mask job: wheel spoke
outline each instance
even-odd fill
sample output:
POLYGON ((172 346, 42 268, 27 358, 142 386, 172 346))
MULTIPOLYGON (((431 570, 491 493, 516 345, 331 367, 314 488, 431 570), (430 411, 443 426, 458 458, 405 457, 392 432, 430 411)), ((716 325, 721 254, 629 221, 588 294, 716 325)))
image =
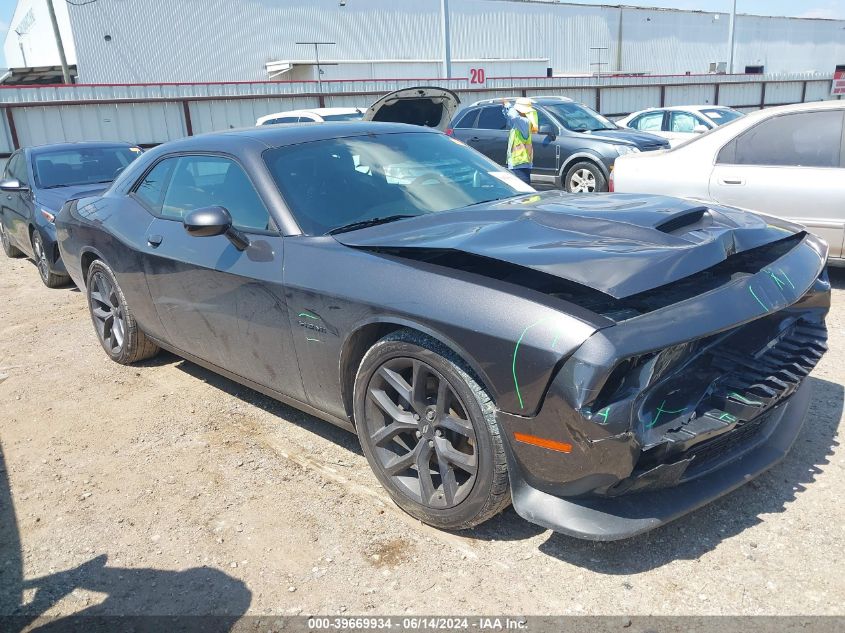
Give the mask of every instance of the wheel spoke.
POLYGON ((438 422, 438 426, 443 429, 447 429, 459 434, 470 438, 474 436, 473 428, 470 421, 461 419, 454 416, 449 415, 441 418, 438 422))
POLYGON ((446 504, 450 505, 453 504, 458 490, 458 486, 454 471, 449 464, 443 457, 439 450, 437 451, 438 463, 438 467, 441 477, 446 504))
POLYGON ((476 456, 463 453, 457 450, 445 438, 435 438, 439 458, 441 457, 450 464, 459 468, 467 473, 474 474, 477 469, 476 456))
POLYGON ((451 389, 446 379, 441 377, 439 382, 435 405, 436 412, 439 418, 440 417, 450 410, 452 395, 451 389))
POLYGON ((431 468, 430 461, 432 449, 427 442, 420 442, 417 449, 416 464, 420 486, 420 493, 423 503, 430 503, 435 491, 431 474, 431 468))
POLYGON ((375 388, 371 388, 369 391, 371 398, 381 410, 389 416, 395 421, 399 423, 411 426, 416 426, 412 414, 406 411, 400 410, 398 405, 393 402, 384 390, 375 388))
POLYGON ((409 406, 413 404, 411 400, 412 393, 412 388, 402 376, 386 367, 382 367, 379 371, 379 375, 398 393, 401 398, 407 402, 409 406))
POLYGON ((426 404, 426 397, 427 377, 429 373, 428 369, 419 361, 413 361, 412 386, 412 400, 411 404, 419 415, 423 415, 426 404))
POLYGON ((95 317, 100 320, 103 321, 111 315, 111 311, 99 306, 92 308, 92 312, 95 317))
POLYGON ((402 455, 398 455, 384 463, 384 468, 387 473, 392 476, 399 475, 413 465, 417 456, 415 451, 410 451, 402 455))
POLYGON ((414 423, 406 423, 395 421, 383 427, 371 435, 372 440, 374 444, 380 446, 388 440, 392 440, 397 435, 405 431, 415 430, 418 426, 414 423))

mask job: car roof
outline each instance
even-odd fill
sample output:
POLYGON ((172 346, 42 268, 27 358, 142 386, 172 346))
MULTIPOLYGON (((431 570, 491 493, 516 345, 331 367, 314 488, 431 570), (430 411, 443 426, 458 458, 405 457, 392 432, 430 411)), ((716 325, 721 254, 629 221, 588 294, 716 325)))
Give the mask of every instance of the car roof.
POLYGON ((749 113, 744 117, 745 120, 750 121, 786 113, 822 110, 841 110, 845 109, 845 101, 834 100, 832 101, 819 101, 770 107, 760 110, 756 110, 749 113))
POLYGON ((298 110, 283 111, 265 115, 259 118, 263 119, 287 116, 297 116, 307 114, 322 116, 341 114, 362 113, 366 111, 367 107, 325 107, 327 108, 296 109, 298 110))
POLYGON ((394 123, 348 121, 350 122, 315 122, 248 127, 239 129, 208 133, 168 142, 158 147, 172 151, 184 151, 197 150, 213 151, 240 139, 268 148, 337 138, 378 134, 413 133, 441 133, 435 129, 407 124, 394 123))
POLYGON ((48 144, 27 147, 26 150, 33 154, 37 154, 67 150, 78 150, 92 148, 123 147, 136 147, 138 146, 127 142, 113 141, 84 141, 82 142, 71 142, 48 144))

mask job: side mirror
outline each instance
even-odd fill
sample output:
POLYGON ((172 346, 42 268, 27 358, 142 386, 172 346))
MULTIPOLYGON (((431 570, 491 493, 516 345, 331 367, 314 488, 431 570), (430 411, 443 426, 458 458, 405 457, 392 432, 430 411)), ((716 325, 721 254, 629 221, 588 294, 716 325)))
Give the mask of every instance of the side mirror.
POLYGON ((538 130, 538 134, 552 137, 556 137, 559 131, 553 126, 549 124, 545 124, 540 126, 538 130))
POLYGON ((698 124, 693 128, 693 132, 697 134, 702 134, 710 130, 706 126, 702 124, 698 124))
POLYGON ((245 250, 249 245, 249 240, 245 235, 233 227, 231 215, 225 208, 218 206, 211 206, 190 211, 183 217, 183 226, 190 235, 198 237, 209 237, 221 235, 225 235, 238 250, 245 250))
POLYGON ((24 192, 29 191, 29 187, 23 184, 17 179, 4 179, 0 181, 0 190, 8 192, 24 192))

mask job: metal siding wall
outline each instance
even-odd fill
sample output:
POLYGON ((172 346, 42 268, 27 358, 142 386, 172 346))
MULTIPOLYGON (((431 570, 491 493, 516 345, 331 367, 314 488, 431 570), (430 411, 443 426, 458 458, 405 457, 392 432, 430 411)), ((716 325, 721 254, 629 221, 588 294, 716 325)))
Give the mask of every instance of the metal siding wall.
MULTIPOLYGON (((82 82, 229 81, 266 79, 265 63, 270 60, 311 59, 314 50, 294 42, 313 39, 338 42, 320 51, 323 59, 437 59, 440 54, 439 0, 349 2, 344 8, 335 0, 187 0, 174 3, 145 0, 100 0, 91 4, 69 7, 82 82)), ((604 69, 615 72, 620 15, 623 29, 622 70, 658 73, 706 72, 709 62, 727 60, 728 15, 724 13, 698 12, 503 0, 452 0, 452 52, 455 59, 549 58, 556 73, 588 73, 597 55, 589 50, 593 46, 608 47, 603 53, 604 69), (526 37, 508 37, 509 33, 526 33, 526 37)), ((762 63, 771 72, 824 71, 845 57, 844 21, 767 18, 739 15, 737 22, 737 68, 762 63)), ((416 66, 402 63, 368 69, 368 76, 412 76, 416 66)), ((326 68, 326 77, 351 78, 344 66, 326 68)), ((442 74, 436 63, 423 71, 432 78, 442 74)))
POLYGON ((802 84, 798 83, 774 82, 766 83, 766 95, 765 104, 779 104, 800 102, 802 93, 802 84))
POLYGON ((0 153, 4 154, 8 154, 14 151, 13 145, 7 119, 7 112, 5 108, 0 108, 0 117, 2 117, 2 123, 0 123, 0 153))
POLYGON ((317 102, 315 98, 303 97, 299 98, 269 99, 250 99, 189 102, 194 134, 237 128, 254 126, 258 117, 277 112, 291 110, 317 107, 317 102))
POLYGON ((822 100, 827 100, 832 98, 831 91, 831 81, 808 81, 805 99, 808 102, 822 100))
MULTIPOLYGON (((720 105, 732 106, 749 105, 761 102, 761 84, 756 82, 755 83, 739 84, 723 84, 720 88, 720 95, 719 97, 720 105)), ((800 100, 800 94, 797 100, 800 100)))
POLYGON ((646 87, 604 89, 601 93, 601 108, 603 112, 614 114, 628 113, 651 107, 660 106, 660 87, 648 86, 646 87))
MULTIPOLYGON (((319 99, 314 82, 266 83, 86 86, 82 85, 15 88, 0 88, 0 103, 10 104, 21 145, 88 139, 128 140, 143 144, 155 144, 186 135, 183 104, 188 103, 194 133, 252 126, 259 116, 283 110, 318 107, 319 99), (128 102, 105 103, 108 99, 128 102)), ((601 89, 601 112, 619 114, 659 105, 661 85, 665 86, 666 105, 713 103, 716 83, 720 85, 720 104, 755 107, 760 102, 762 81, 767 81, 767 104, 800 100, 803 84, 807 81, 807 100, 829 99, 831 75, 795 74, 758 76, 603 77, 600 84, 595 77, 490 79, 485 88, 469 90, 465 79, 437 82, 456 91, 465 105, 484 98, 512 97, 522 94, 567 96, 595 109, 597 89, 601 89)), ((327 106, 347 105, 364 107, 386 92, 416 84, 413 80, 381 81, 325 82, 323 98, 327 106)), ((0 136, 0 154, 11 149, 9 133, 6 128, 0 136)))
POLYGON ((701 105, 708 104, 714 104, 715 100, 715 89, 713 85, 690 85, 688 86, 670 86, 666 88, 665 99, 665 105, 669 106, 693 104, 701 105))
POLYGON ((186 133, 179 105, 171 103, 150 104, 114 104, 66 105, 54 107, 36 107, 15 109, 14 115, 20 146, 26 146, 69 141, 98 140, 122 140, 144 144, 155 144, 183 137, 186 133))

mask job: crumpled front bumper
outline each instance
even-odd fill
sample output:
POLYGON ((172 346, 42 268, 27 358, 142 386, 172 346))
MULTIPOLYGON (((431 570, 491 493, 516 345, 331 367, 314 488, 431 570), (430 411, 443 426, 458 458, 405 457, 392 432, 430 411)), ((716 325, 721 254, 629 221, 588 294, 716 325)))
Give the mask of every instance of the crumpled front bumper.
POLYGON ((811 397, 811 386, 806 381, 791 397, 773 409, 756 446, 737 459, 710 473, 673 487, 607 498, 560 498, 531 486, 520 471, 519 464, 509 454, 509 466, 511 470, 513 507, 518 514, 529 521, 558 532, 589 540, 606 541, 625 539, 647 531, 676 519, 736 489, 767 470, 784 458, 790 449, 802 428, 811 397))
POLYGON ((597 540, 623 539, 659 526, 724 495, 772 466, 786 454, 799 432, 810 401, 806 377, 826 350, 825 316, 830 307, 830 286, 824 271, 826 247, 815 238, 806 235, 798 246, 757 273, 737 275, 729 284, 596 332, 564 362, 549 386, 537 415, 523 416, 499 411, 496 416, 506 442, 514 507, 519 514, 532 522, 578 537, 597 540))

